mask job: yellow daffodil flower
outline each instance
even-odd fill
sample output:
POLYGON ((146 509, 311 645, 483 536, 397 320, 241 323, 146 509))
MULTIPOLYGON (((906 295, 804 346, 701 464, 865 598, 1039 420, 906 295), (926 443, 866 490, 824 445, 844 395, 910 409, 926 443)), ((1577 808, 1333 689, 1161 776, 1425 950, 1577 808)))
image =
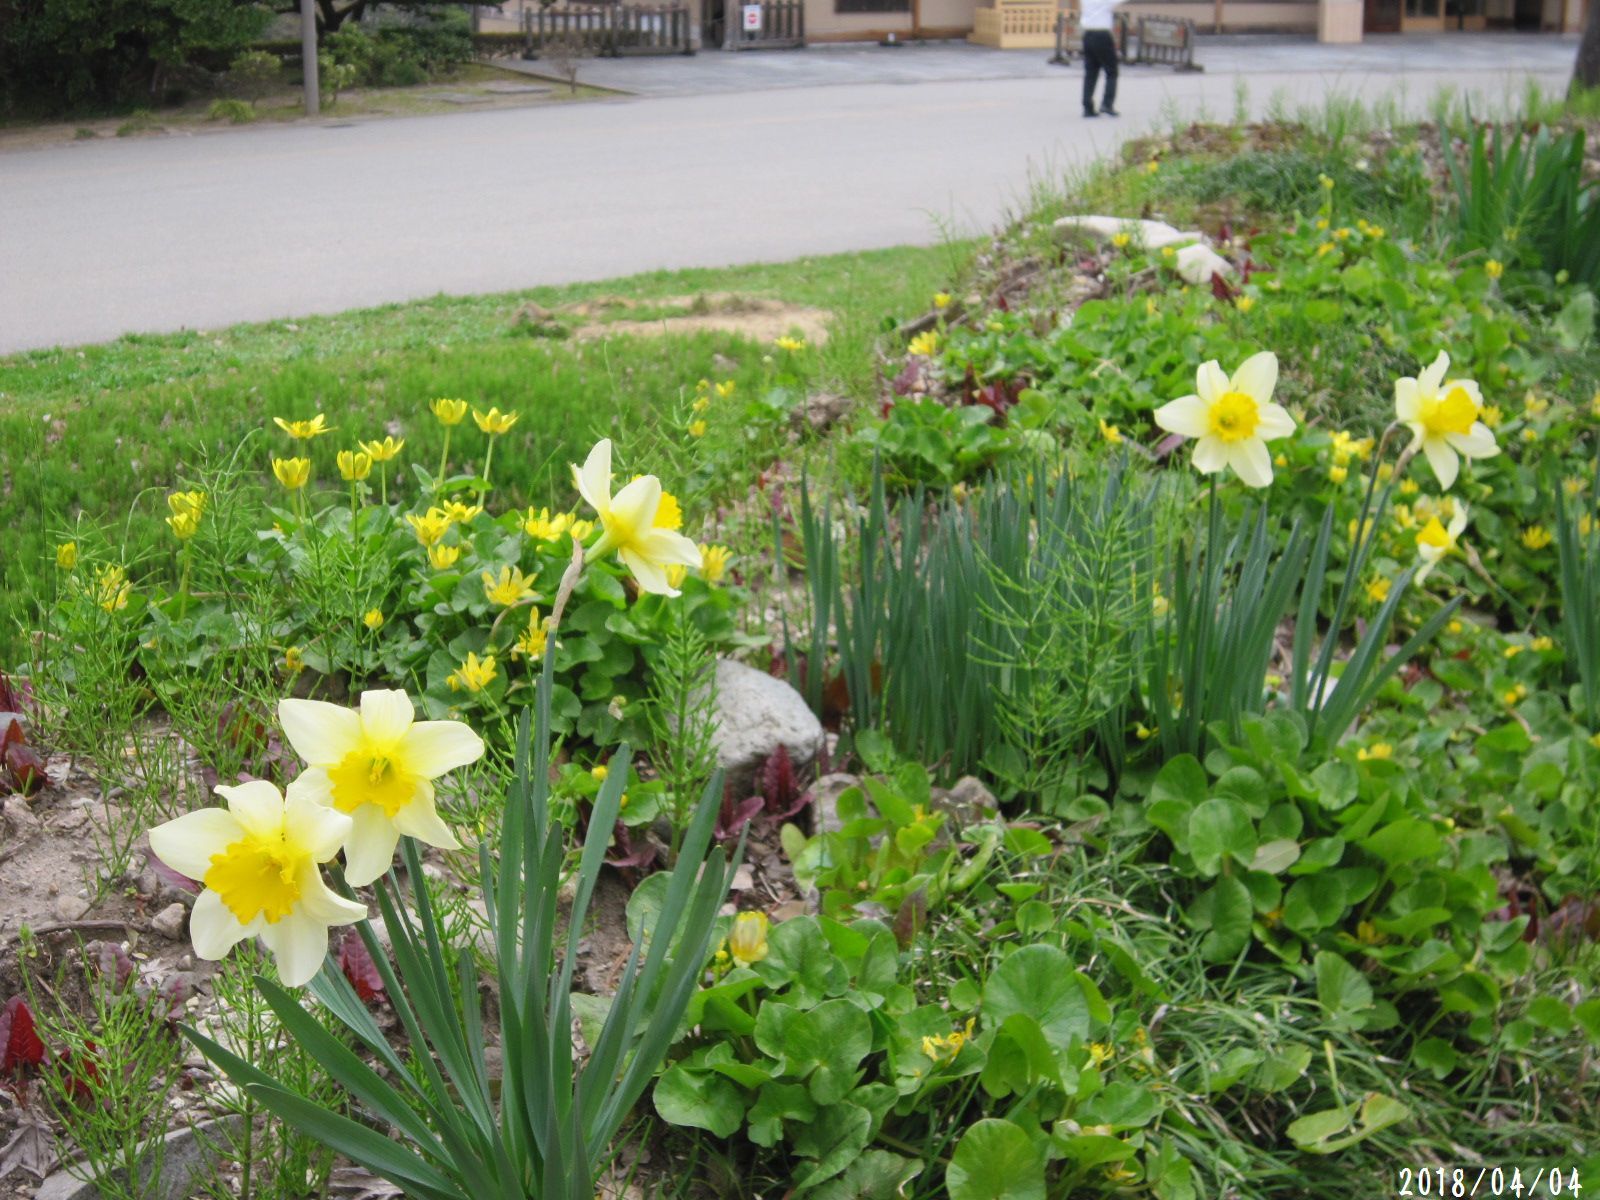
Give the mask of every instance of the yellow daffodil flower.
POLYGON ((274 474, 281 485, 291 492, 305 487, 309 480, 311 464, 309 459, 296 457, 287 459, 274 458, 271 463, 274 474))
POLYGON ((427 547, 427 552, 430 563, 435 570, 444 571, 454 566, 461 556, 462 551, 459 546, 453 546, 440 543, 436 543, 427 547))
POLYGON ((445 511, 433 506, 424 514, 407 514, 405 519, 411 526, 420 544, 426 547, 432 547, 442 539, 453 522, 445 511))
POLYGON ((700 553, 695 543, 678 532, 658 526, 658 514, 664 499, 658 478, 646 475, 629 483, 613 498, 610 493, 611 471, 611 440, 603 438, 591 451, 583 467, 572 466, 577 490, 596 512, 603 528, 601 536, 587 551, 586 559, 591 562, 615 550, 644 591, 655 594, 678 595, 666 579, 665 568, 674 563, 693 568, 700 566, 700 553))
POLYGON ((325 418, 323 414, 318 414, 313 418, 306 420, 287 420, 277 417, 273 418, 275 424, 294 440, 309 440, 333 431, 333 428, 325 425, 325 418))
POLYGON ((804 349, 806 344, 804 339, 790 336, 777 338, 774 344, 779 349, 791 353, 796 353, 804 349))
POLYGON ((397 439, 392 436, 387 436, 381 440, 363 441, 358 443, 360 449, 369 455, 373 463, 382 463, 390 461, 397 457, 405 445, 405 439, 397 439))
POLYGON ((1098 421, 1100 434, 1107 443, 1114 445, 1122 443, 1123 436, 1118 426, 1107 422, 1103 418, 1098 421))
POLYGON ((1201 474, 1211 474, 1230 466, 1248 487, 1265 487, 1272 481, 1272 461, 1265 442, 1292 435, 1296 423, 1287 411, 1271 401, 1278 375, 1278 361, 1272 352, 1261 352, 1246 360, 1230 379, 1214 359, 1197 369, 1197 393, 1168 403, 1153 414, 1161 429, 1197 440, 1192 463, 1201 474))
POLYGON ((153 828, 149 835, 152 852, 169 868, 204 885, 190 914, 190 933, 198 958, 219 961, 238 941, 258 936, 274 956, 282 984, 296 988, 310 982, 322 966, 327 952, 329 927, 351 924, 367 916, 366 905, 337 895, 325 884, 318 865, 331 859, 351 834, 352 819, 302 792, 285 798, 271 782, 254 781, 215 789, 227 802, 227 808, 202 808, 153 828))
POLYGON ((372 457, 365 451, 354 452, 346 450, 338 453, 336 460, 338 470, 344 482, 355 482, 364 480, 369 476, 372 464, 372 457))
POLYGON ((1415 542, 1423 565, 1415 577, 1415 582, 1419 585, 1448 554, 1457 549, 1458 541, 1468 522, 1467 505, 1458 503, 1447 529, 1437 517, 1431 517, 1423 529, 1416 535, 1415 542))
POLYGON ((505 435, 519 420, 519 415, 512 413, 501 413, 497 407, 492 407, 486 414, 475 408, 472 412, 473 418, 481 432, 494 436, 505 435))
POLYGON ((531 662, 541 659, 545 651, 548 640, 548 632, 544 622, 541 618, 538 608, 534 605, 530 610, 527 628, 518 637, 512 655, 525 657, 531 662))
POLYGON ((471 693, 477 693, 492 684, 497 676, 496 657, 488 654, 481 659, 474 652, 469 652, 466 658, 458 668, 447 677, 447 685, 451 691, 464 690, 471 693))
POLYGON ((55 553, 56 564, 59 569, 70 572, 75 569, 79 558, 77 544, 73 541, 69 541, 58 544, 55 553))
POLYGON ((1413 431, 1411 449, 1421 448, 1442 488, 1452 487, 1459 470, 1459 455, 1472 459, 1493 457, 1500 452, 1490 429, 1480 419, 1484 407, 1477 383, 1465 379, 1444 380, 1450 359, 1442 350, 1433 363, 1415 378, 1407 377, 1395 381, 1396 417, 1413 431))
POLYGON ((371 883, 388 869, 401 834, 443 849, 457 849, 460 843, 436 812, 434 779, 477 760, 484 752, 484 743, 466 724, 454 721, 416 721, 414 703, 403 690, 369 690, 362 693, 358 710, 319 701, 286 699, 279 702, 279 717, 286 739, 308 766, 287 787, 290 801, 302 798, 349 817, 350 823, 343 840, 347 880, 353 887, 371 883))
POLYGON ((570 513, 558 514, 552 518, 547 507, 536 511, 530 506, 522 523, 522 528, 528 536, 545 541, 553 541, 570 528, 574 519, 570 513))
POLYGON ((375 632, 383 626, 385 619, 381 610, 377 608, 372 608, 365 613, 362 619, 365 626, 368 630, 375 632))
POLYGON ((532 578, 524 576, 520 569, 512 566, 502 566, 497 576, 486 569, 480 574, 489 603, 508 608, 526 599, 531 598, 535 595, 532 578))
POLYGON ((467 414, 468 406, 466 400, 443 398, 438 398, 430 402, 429 408, 442 425, 450 427, 460 424, 467 414))
POLYGON ((908 354, 915 357, 931 357, 938 352, 940 338, 936 330, 928 330, 913 337, 908 344, 908 354))
POLYGON ((721 581, 725 575, 731 560, 731 552, 726 546, 703 544, 699 545, 700 555, 700 571, 702 579, 709 584, 715 584, 721 581))
POLYGON ((727 941, 727 947, 731 956, 738 965, 746 967, 767 957, 769 952, 767 937, 769 922, 767 915, 761 912, 741 912, 736 916, 727 941))
POLYGON ((1530 550, 1536 551, 1541 550, 1549 546, 1553 540, 1553 535, 1543 525, 1532 525, 1524 529, 1520 535, 1520 540, 1524 546, 1530 550))
POLYGON ((98 606, 108 614, 126 608, 132 585, 128 582, 125 569, 117 565, 106 565, 96 570, 93 597, 98 606))

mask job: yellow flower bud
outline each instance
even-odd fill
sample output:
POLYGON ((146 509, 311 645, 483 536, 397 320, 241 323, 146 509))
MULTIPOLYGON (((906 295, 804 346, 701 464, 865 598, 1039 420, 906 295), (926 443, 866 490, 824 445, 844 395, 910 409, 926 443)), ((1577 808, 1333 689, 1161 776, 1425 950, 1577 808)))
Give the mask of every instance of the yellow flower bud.
POLYGON ((61 569, 67 571, 75 570, 78 560, 78 547, 74 541, 62 542, 57 546, 55 555, 56 565, 61 569))
POLYGON ((767 937, 769 922, 765 912, 742 912, 736 917, 728 939, 728 948, 733 959, 741 966, 748 966, 767 957, 769 952, 767 937))
POLYGON ((376 632, 384 624, 385 618, 380 609, 372 608, 365 613, 362 619, 365 626, 368 630, 376 632))
POLYGON ((370 454, 364 451, 353 452, 347 450, 338 452, 336 460, 338 469, 342 479, 347 482, 355 482, 364 480, 369 476, 373 460, 370 454))
POLYGON ((309 459, 296 457, 287 459, 273 458, 272 469, 277 479, 286 490, 293 491, 305 487, 309 480, 311 463, 309 459))

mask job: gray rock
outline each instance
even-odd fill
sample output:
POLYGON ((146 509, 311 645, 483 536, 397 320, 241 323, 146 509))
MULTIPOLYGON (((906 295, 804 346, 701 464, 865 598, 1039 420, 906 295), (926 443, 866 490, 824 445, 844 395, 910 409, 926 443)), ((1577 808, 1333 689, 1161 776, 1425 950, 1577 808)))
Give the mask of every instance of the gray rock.
POLYGON ((6 797, 0 808, 0 813, 5 821, 19 836, 28 834, 37 829, 41 823, 22 796, 13 794, 6 797))
POLYGON ((55 898, 53 906, 53 915, 58 921, 67 922, 75 921, 83 917, 88 911, 91 903, 83 897, 69 894, 63 894, 55 898))
MULTIPOLYGON (((242 1128, 242 1118, 229 1116, 174 1130, 166 1135, 159 1161, 160 1181, 152 1186, 151 1175, 155 1167, 154 1155, 144 1161, 140 1173, 146 1185, 139 1189, 140 1194, 164 1200, 186 1200, 216 1169, 220 1162, 230 1158, 229 1150, 242 1128)), ((79 1163, 75 1168, 61 1169, 45 1179, 35 1194, 36 1200, 101 1200, 103 1193, 95 1182, 80 1178, 89 1172, 79 1163)), ((125 1183, 114 1192, 125 1195, 128 1190, 125 1183)))
POLYGON ((716 666, 716 729, 712 737, 719 767, 723 769, 737 796, 751 795, 757 769, 782 745, 787 749, 798 777, 813 763, 824 743, 823 727, 797 691, 787 682, 733 660, 719 659, 716 666))
POLYGON ((992 792, 975 776, 963 776, 944 795, 943 806, 958 830, 977 823, 998 810, 998 803, 992 792))
POLYGON ((181 940, 188 911, 182 902, 175 902, 165 907, 151 919, 151 927, 157 932, 173 940, 181 940))
POLYGON ((1074 215, 1057 219, 1053 224, 1057 236, 1064 239, 1073 237, 1108 244, 1117 233, 1131 234, 1135 242, 1147 249, 1158 249, 1167 245, 1179 246, 1207 242, 1205 235, 1197 231, 1181 231, 1163 222, 1133 218, 1099 215, 1074 215))
POLYGON ((818 835, 838 832, 842 825, 837 808, 838 797, 846 790, 859 785, 860 781, 858 776, 845 773, 835 773, 820 777, 812 787, 813 803, 812 807, 814 832, 818 835))

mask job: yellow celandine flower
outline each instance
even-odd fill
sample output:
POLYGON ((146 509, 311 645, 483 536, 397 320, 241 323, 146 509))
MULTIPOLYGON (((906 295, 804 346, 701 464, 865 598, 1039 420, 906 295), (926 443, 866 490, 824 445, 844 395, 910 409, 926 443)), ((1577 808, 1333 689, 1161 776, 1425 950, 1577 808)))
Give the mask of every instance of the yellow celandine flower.
POLYGON ((1377 576, 1367 582, 1365 586, 1365 594, 1369 602, 1380 605, 1387 600, 1392 586, 1392 581, 1385 577, 1377 576))
MULTIPOLYGON (((1154 174, 1158 172, 1160 166, 1159 161, 1155 159, 1150 159, 1145 166, 1145 170, 1147 174, 1154 174)), ((1171 254, 1171 247, 1163 247, 1163 254, 1171 254)))
POLYGON ((78 562, 78 548, 74 540, 58 544, 55 553, 55 560, 58 568, 67 571, 74 570, 78 562))
POLYGON ((351 924, 367 916, 366 904, 338 896, 325 884, 318 865, 331 859, 351 835, 352 819, 304 794, 285 797, 268 781, 215 788, 228 807, 200 809, 153 828, 149 835, 152 851, 167 867, 204 885, 190 914, 190 933, 197 957, 216 962, 241 940, 258 936, 274 956, 280 981, 295 988, 310 982, 321 968, 327 952, 329 927, 351 924))
POLYGON ((595 530, 595 522, 584 519, 578 519, 574 517, 569 528, 570 534, 576 543, 584 543, 595 530))
POLYGON ((1574 498, 1581 494, 1587 485, 1587 481, 1580 477, 1569 477, 1563 480, 1563 490, 1568 497, 1574 498))
POLYGON ((1452 619, 1447 626, 1448 631, 1452 634, 1460 634, 1464 631, 1466 627, 1460 619, 1452 619))
POLYGON ((1546 635, 1543 635, 1533 638, 1528 647, 1533 651, 1542 653, 1550 651, 1554 649, 1554 643, 1552 638, 1546 635))
POLYGON ((358 442, 359 448, 370 456, 373 463, 381 463, 390 461, 397 457, 405 445, 405 439, 398 439, 387 435, 384 439, 358 442))
POLYGON ((1528 696, 1528 688, 1523 683, 1517 683, 1502 694, 1502 699, 1507 706, 1515 706, 1528 696))
POLYGON ((948 307, 952 298, 950 294, 945 292, 936 292, 933 297, 933 304, 936 309, 942 310, 948 307))
POLYGON ((604 764, 598 764, 590 769, 591 776, 597 780, 602 782, 608 777, 608 767, 604 764))
POLYGON ((1451 488, 1459 471, 1459 456, 1475 459, 1492 457, 1501 453, 1490 430, 1480 419, 1484 404, 1477 384, 1472 380, 1444 378, 1450 363, 1448 354, 1441 350, 1434 362, 1415 378, 1407 377, 1395 381, 1396 414, 1399 421, 1408 425, 1414 435, 1409 448, 1422 450, 1442 488, 1451 488))
POLYGON ((1135 734, 1138 740, 1143 741, 1148 740, 1156 734, 1157 730, 1146 726, 1141 721, 1135 725, 1135 734))
POLYGON ((165 519, 169 526, 175 538, 180 542, 186 542, 193 538, 198 531, 199 517, 197 513, 187 510, 180 513, 173 514, 165 519))
POLYGON ((677 530, 681 528, 683 520, 680 506, 675 496, 670 493, 662 491, 653 524, 656 529, 677 530))
POLYGON ((1319 258, 1333 252, 1336 248, 1335 244, 1331 242, 1326 242, 1321 244, 1317 248, 1316 253, 1319 258))
POLYGON ((1325 231, 1329 229, 1330 223, 1327 218, 1319 218, 1314 223, 1314 228, 1319 231, 1325 231))
POLYGON ((296 457, 287 459, 274 458, 271 463, 274 474, 281 485, 290 492, 305 487, 309 480, 311 464, 309 459, 296 457))
POLYGON ((442 849, 457 849, 460 843, 436 813, 434 779, 475 761, 484 753, 484 742, 466 725, 457 721, 416 721, 415 706, 402 690, 367 690, 362 693, 357 710, 319 701, 286 699, 279 702, 279 718, 287 741, 308 766, 288 785, 289 800, 303 799, 349 817, 350 823, 344 842, 347 882, 356 887, 371 883, 388 869, 401 834, 442 849))
POLYGON ((789 336, 777 338, 774 344, 779 349, 791 353, 799 352, 805 348, 806 344, 805 339, 789 336))
POLYGON ((461 423, 468 411, 468 405, 465 400, 444 398, 438 398, 430 402, 429 408, 442 425, 450 427, 461 423))
POLYGON ((724 577, 732 558, 731 551, 725 546, 701 543, 699 547, 701 559, 700 570, 702 579, 709 584, 719 583, 724 577))
POLYGON ((1595 521, 1593 516, 1589 514, 1583 514, 1579 519, 1577 528, 1580 535, 1587 538, 1592 532, 1595 527, 1595 521))
POLYGON ((1101 436, 1107 443, 1115 445, 1120 443, 1124 440, 1121 431, 1117 425, 1109 423, 1102 418, 1098 423, 1101 436))
POLYGON ((911 356, 922 357, 931 357, 937 353, 940 339, 936 330, 928 330, 913 337, 908 344, 908 352, 911 356))
POLYGON ((1590 744, 1596 749, 1600 751, 1600 731, 1597 731, 1588 739, 1590 744))
POLYGON ((1484 267, 1486 273, 1491 279, 1498 280, 1503 276, 1504 267, 1500 261, 1494 259, 1490 259, 1485 262, 1484 267))
POLYGON ((1348 468, 1342 465, 1334 465, 1329 468, 1328 473, 1329 479, 1336 484, 1342 484, 1346 482, 1348 478, 1348 468))
POLYGON ((126 608, 132 585, 128 582, 125 569, 118 565, 107 565, 96 569, 93 597, 98 606, 108 614, 126 608))
POLYGON ((532 577, 525 576, 519 568, 503 565, 497 575, 487 570, 481 573, 486 597, 491 604, 508 608, 535 595, 532 577))
POLYGON ((477 693, 490 685, 497 676, 496 656, 487 654, 481 659, 474 652, 469 652, 466 658, 458 668, 447 677, 446 683, 451 691, 464 690, 471 693, 477 693))
POLYGON ((518 636, 512 656, 524 656, 531 662, 541 659, 547 646, 548 632, 545 623, 541 620, 538 608, 534 606, 530 610, 527 628, 518 636))
POLYGON ((731 379, 719 382, 714 386, 713 391, 717 398, 725 400, 731 398, 735 393, 737 384, 735 380, 731 379))
POLYGON ((1415 582, 1419 585, 1448 554, 1457 549, 1458 540, 1468 521, 1468 513, 1466 504, 1457 504, 1448 528, 1442 525, 1438 517, 1431 517, 1423 529, 1414 538, 1423 565, 1415 577, 1415 582))
POLYGON ((687 568, 680 564, 673 564, 665 568, 665 573, 668 585, 673 588, 680 588, 687 575, 687 568))
POLYGON ((1550 401, 1539 396, 1530 389, 1525 395, 1524 400, 1525 412, 1531 417, 1544 415, 1550 409, 1550 401))
POLYGON ((1534 525, 1525 528, 1521 533, 1520 538, 1523 545, 1530 550, 1537 551, 1549 546, 1553 540, 1553 535, 1543 525, 1534 525))
POLYGON ((1382 760, 1390 760, 1393 755, 1393 746, 1386 742, 1378 742, 1369 747, 1358 748, 1357 757, 1359 761, 1382 760))
POLYGON ((203 491, 193 490, 170 493, 167 498, 170 512, 174 515, 189 513, 198 519, 206 509, 207 497, 203 491))
POLYGON ((691 404, 692 411, 698 414, 703 413, 709 409, 711 401, 708 395, 699 395, 691 404))
POLYGON ((1408 478, 1401 480, 1397 487, 1398 492, 1402 495, 1415 495, 1420 489, 1420 485, 1414 480, 1408 478))
POLYGON ((615 550, 645 592, 674 596, 680 593, 668 581, 665 569, 674 563, 691 568, 700 566, 700 553, 695 543, 675 530, 661 527, 659 518, 665 497, 657 477, 646 475, 631 481, 613 498, 610 493, 611 473, 611 441, 603 438, 591 451, 583 467, 572 466, 577 490, 597 513, 603 530, 600 538, 587 550, 586 561, 593 561, 615 550))
POLYGON ((1333 232, 1333 236, 1336 240, 1341 241, 1348 240, 1353 231, 1347 227, 1341 227, 1333 232))
POLYGON ((1371 225, 1365 232, 1371 237, 1375 239, 1381 239, 1385 237, 1386 232, 1383 226, 1371 225))
POLYGON ((443 509, 445 515, 452 523, 465 524, 470 524, 476 517, 484 512, 484 507, 480 505, 470 505, 454 500, 449 500, 444 504, 443 509))
POLYGON ((1288 458, 1281 452, 1273 456, 1273 465, 1279 469, 1286 469, 1288 465, 1288 458))
POLYGON ((1319 182, 1324 189, 1331 191, 1335 185, 1334 180, 1325 173, 1319 173, 1319 182))
POLYGON ((427 552, 430 563, 435 570, 444 571, 454 566, 460 557, 462 551, 459 546, 453 546, 440 543, 436 543, 427 547, 427 552))
POLYGON ((1402 530, 1408 530, 1415 526, 1417 519, 1409 505, 1403 504, 1396 504, 1394 508, 1394 519, 1397 526, 1402 530))
POLYGON ((548 508, 542 508, 537 512, 530 506, 521 527, 528 536, 545 541, 554 541, 573 525, 573 516, 569 513, 562 513, 552 517, 548 508))
POLYGON ((1130 244, 1132 240, 1131 234, 1124 232, 1117 232, 1112 235, 1111 240, 1112 245, 1119 250, 1125 248, 1130 244))
POLYGON ((1508 660, 1515 657, 1526 649, 1523 645, 1517 644, 1512 644, 1505 647, 1502 653, 1504 658, 1508 660))
POLYGON ((373 460, 370 454, 364 451, 353 452, 347 450, 339 452, 336 458, 337 467, 342 479, 346 482, 355 482, 364 480, 369 476, 373 460))
POLYGON ((1254 297, 1244 294, 1240 294, 1235 300, 1235 307, 1241 313, 1248 313, 1254 306, 1256 302, 1254 297))
POLYGON ((445 511, 437 507, 432 507, 424 514, 407 514, 405 519, 411 526, 420 544, 426 547, 432 547, 444 537, 453 522, 445 511))
POLYGON ((473 418, 481 432, 494 436, 504 435, 519 421, 519 415, 514 413, 501 413, 497 407, 492 407, 486 414, 475 408, 472 411, 473 418))
POLYGON ((289 421, 278 417, 273 418, 275 424, 294 440, 309 440, 327 433, 333 432, 333 428, 325 425, 325 418, 323 414, 317 414, 313 419, 289 421))
POLYGON ((297 675, 305 669, 303 653, 298 646, 290 646, 284 651, 283 670, 287 676, 292 677, 297 675))
POLYGON ((727 940, 727 948, 735 963, 743 968, 766 958, 769 953, 768 939, 769 919, 764 912, 741 912, 735 918, 727 940))
POLYGON ((954 1060, 964 1046, 974 1036, 975 1019, 969 1019, 962 1029, 956 1030, 947 1036, 924 1037, 920 1045, 924 1055, 935 1063, 954 1060))
POLYGON ((687 430, 690 435, 695 438, 700 438, 704 436, 708 428, 707 422, 703 419, 696 419, 688 425, 687 430))
POLYGON ((1358 921, 1357 932, 1357 937, 1360 942, 1367 945, 1375 945, 1380 944, 1386 940, 1385 936, 1378 930, 1373 922, 1369 920, 1358 921))
POLYGON ((367 629, 374 632, 381 628, 385 621, 385 617, 380 609, 372 608, 365 613, 362 619, 364 624, 367 629))
POLYGON ((1154 417, 1158 427, 1197 440, 1192 463, 1201 474, 1211 474, 1230 466, 1247 486, 1260 489, 1272 481, 1272 461, 1265 442, 1292 435, 1296 423, 1287 411, 1270 400, 1278 378, 1278 361, 1272 352, 1261 352, 1244 361, 1230 379, 1215 360, 1204 363, 1197 371, 1196 394, 1174 400, 1156 410, 1154 417))
POLYGON ((1486 427, 1492 430, 1498 428, 1503 420, 1503 412, 1497 405, 1484 406, 1478 417, 1486 427))
POLYGON ((1521 430, 1520 435, 1522 441, 1530 443, 1537 441, 1540 436, 1538 429, 1530 427, 1526 427, 1521 430))
POLYGON ((1114 1056, 1114 1048, 1107 1044, 1093 1041, 1088 1047, 1091 1065, 1097 1067, 1114 1056))

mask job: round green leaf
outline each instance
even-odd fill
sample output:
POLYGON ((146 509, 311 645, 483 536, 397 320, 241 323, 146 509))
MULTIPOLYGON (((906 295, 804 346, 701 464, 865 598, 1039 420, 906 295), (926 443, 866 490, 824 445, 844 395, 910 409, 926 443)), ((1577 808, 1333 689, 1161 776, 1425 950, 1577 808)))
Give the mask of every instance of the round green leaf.
POLYGON ((670 1068, 655 1085, 654 1102, 658 1114, 670 1124, 706 1130, 721 1138, 729 1137, 738 1130, 744 1119, 745 1104, 739 1088, 724 1076, 678 1063, 670 1068))
POLYGON ((1249 865, 1256 851, 1256 838, 1253 825, 1241 802, 1228 797, 1214 797, 1197 806, 1189 818, 1189 851, 1201 873, 1207 876, 1219 874, 1224 859, 1231 855, 1244 865, 1249 865))
POLYGON ((1073 1037, 1087 1039, 1091 1026, 1089 1004, 1075 974, 1071 961, 1064 951, 1049 945, 1031 945, 1016 951, 1004 960, 987 981, 984 991, 984 1025, 998 1025, 1014 1014, 1024 1014, 1035 1018, 1050 1043, 1059 1050, 1067 1049, 1073 1037))
POLYGON ((969 1128, 957 1146, 946 1172, 946 1186, 950 1200, 1046 1200, 1044 1152, 1022 1128, 1009 1121, 991 1118, 979 1121, 969 1128))

